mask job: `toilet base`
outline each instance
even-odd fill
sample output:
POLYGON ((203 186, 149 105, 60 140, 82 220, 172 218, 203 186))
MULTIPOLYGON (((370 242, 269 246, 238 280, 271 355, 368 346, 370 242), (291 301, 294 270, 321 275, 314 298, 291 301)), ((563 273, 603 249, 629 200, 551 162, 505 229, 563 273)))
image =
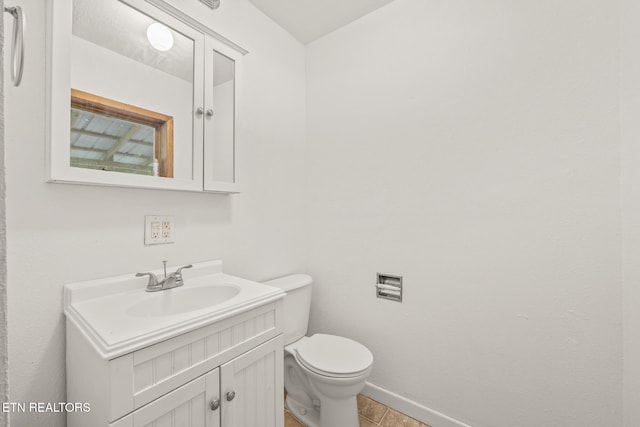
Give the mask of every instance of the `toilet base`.
POLYGON ((300 403, 291 397, 291 395, 288 395, 285 401, 286 406, 289 411, 299 420, 305 424, 309 427, 321 427, 320 422, 320 412, 318 408, 312 407, 310 408, 300 403))
POLYGON ((286 397, 286 407, 294 416, 309 427, 330 427, 334 426, 349 427, 359 427, 359 421, 357 413, 357 401, 355 397, 347 399, 336 400, 330 399, 323 399, 320 409, 314 407, 310 408, 303 405, 298 402, 289 395, 286 397))
POLYGON ((338 426, 345 427, 359 427, 359 423, 356 397, 354 396, 347 399, 342 399, 336 400, 328 398, 322 399, 320 412, 321 423, 320 427, 338 426))

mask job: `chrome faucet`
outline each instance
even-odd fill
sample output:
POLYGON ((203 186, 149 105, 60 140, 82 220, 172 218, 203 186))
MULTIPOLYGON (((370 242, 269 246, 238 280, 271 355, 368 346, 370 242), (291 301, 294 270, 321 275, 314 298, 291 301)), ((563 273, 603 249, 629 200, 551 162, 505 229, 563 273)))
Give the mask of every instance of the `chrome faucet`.
POLYGON ((182 269, 191 268, 193 265, 188 265, 180 267, 173 273, 167 275, 166 269, 167 261, 163 261, 164 269, 164 278, 160 282, 154 273, 147 272, 143 273, 137 273, 135 277, 149 276, 146 292, 153 292, 170 289, 182 286, 184 285, 184 281, 182 277, 182 269))

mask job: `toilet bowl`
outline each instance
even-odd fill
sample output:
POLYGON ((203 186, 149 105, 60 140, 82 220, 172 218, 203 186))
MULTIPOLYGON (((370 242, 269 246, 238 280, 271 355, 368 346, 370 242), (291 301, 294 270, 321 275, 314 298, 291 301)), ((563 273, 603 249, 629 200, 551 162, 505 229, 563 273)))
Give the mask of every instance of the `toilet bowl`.
POLYGON ((359 427, 356 396, 363 388, 372 368, 373 356, 367 348, 353 340, 333 335, 317 334, 310 337, 305 337, 285 347, 285 361, 284 378, 285 388, 288 392, 286 402, 288 408, 294 415, 310 427, 324 427, 328 426, 359 427))
POLYGON ((311 278, 306 275, 295 275, 267 282, 266 284, 279 287, 288 292, 284 302, 285 338, 284 382, 287 393, 286 406, 298 419, 310 427, 359 427, 356 396, 363 388, 372 368, 373 355, 365 346, 353 340, 340 336, 325 334, 316 334, 310 337, 305 336, 307 330, 311 288, 311 278))

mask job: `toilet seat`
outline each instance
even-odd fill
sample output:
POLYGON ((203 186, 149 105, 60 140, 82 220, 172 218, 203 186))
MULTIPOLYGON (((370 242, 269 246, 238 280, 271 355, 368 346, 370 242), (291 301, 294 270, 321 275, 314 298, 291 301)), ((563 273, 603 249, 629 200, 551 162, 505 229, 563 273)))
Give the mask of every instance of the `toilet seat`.
POLYGON ((371 366, 373 362, 373 356, 369 349, 357 342, 343 337, 325 334, 316 334, 311 337, 300 341, 295 348, 296 358, 305 368, 319 375, 336 378, 347 378, 356 377, 366 372, 371 366))

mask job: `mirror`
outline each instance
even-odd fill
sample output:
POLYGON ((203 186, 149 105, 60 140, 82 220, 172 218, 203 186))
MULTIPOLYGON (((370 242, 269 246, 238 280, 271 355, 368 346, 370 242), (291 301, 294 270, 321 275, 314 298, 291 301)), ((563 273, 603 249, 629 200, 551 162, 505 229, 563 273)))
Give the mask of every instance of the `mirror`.
POLYGON ((193 179, 193 152, 194 58, 195 40, 119 1, 73 0, 71 61, 70 162, 71 167, 113 172, 188 179, 193 179))
POLYGON ((54 182, 226 193, 238 192, 236 112, 238 100, 239 60, 246 51, 179 9, 162 0, 49 0, 47 49, 48 83, 48 180, 54 182))
POLYGON ((211 94, 213 109, 212 121, 213 127, 211 160, 212 164, 212 177, 214 181, 233 183, 235 179, 234 161, 235 131, 235 61, 215 50, 212 55, 213 85, 211 94))

